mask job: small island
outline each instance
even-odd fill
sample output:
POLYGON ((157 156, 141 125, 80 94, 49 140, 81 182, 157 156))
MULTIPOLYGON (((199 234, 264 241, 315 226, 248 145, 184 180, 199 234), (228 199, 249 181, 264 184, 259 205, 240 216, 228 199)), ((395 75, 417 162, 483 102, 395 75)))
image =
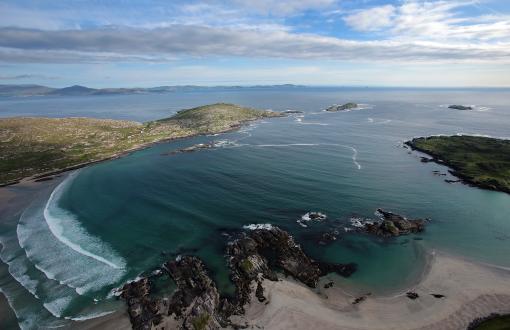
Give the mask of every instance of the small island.
POLYGON ((413 149, 430 155, 435 162, 446 165, 452 169, 450 172, 461 179, 465 182, 484 189, 495 190, 510 193, 510 140, 476 136, 437 136, 416 138, 404 143, 413 149))
POLYGON ((470 106, 458 105, 452 105, 448 106, 449 109, 464 110, 470 110, 474 109, 470 106))
POLYGON ((350 102, 342 105, 333 105, 325 109, 325 110, 329 112, 333 112, 349 110, 354 109, 358 107, 358 104, 350 102))
POLYGON ((32 177, 36 179, 62 171, 78 168, 94 162, 115 158, 158 142, 204 134, 216 134, 236 129, 246 122, 269 117, 281 117, 282 113, 255 109, 226 103, 219 103, 180 111, 170 118, 144 123, 121 120, 86 118, 31 118, 21 117, 0 119, 0 186, 16 183, 23 178, 32 177))

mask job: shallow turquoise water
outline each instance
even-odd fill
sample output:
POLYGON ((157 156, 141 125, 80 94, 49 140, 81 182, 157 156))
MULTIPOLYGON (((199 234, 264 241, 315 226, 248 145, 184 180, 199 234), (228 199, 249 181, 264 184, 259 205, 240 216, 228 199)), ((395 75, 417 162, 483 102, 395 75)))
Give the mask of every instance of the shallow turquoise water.
MULTIPOLYGON (((62 316, 74 317, 118 308, 110 290, 162 263, 174 253, 193 253, 204 259, 225 294, 232 292, 223 255, 228 235, 250 223, 274 223, 290 231, 309 253, 317 259, 339 262, 357 262, 360 270, 344 283, 359 290, 387 293, 410 284, 422 270, 425 250, 432 248, 499 265, 510 266, 510 195, 444 182, 442 177, 432 175, 433 170, 447 171, 441 165, 420 163, 418 155, 403 148, 400 143, 414 136, 464 133, 508 137, 510 130, 510 95, 509 91, 369 90, 329 89, 302 91, 263 91, 216 93, 190 93, 150 96, 129 96, 104 98, 0 100, 0 109, 10 116, 18 109, 26 114, 52 115, 55 104, 70 105, 70 115, 85 114, 107 117, 147 120, 167 116, 178 109, 218 101, 224 101, 277 110, 296 109, 306 113, 251 124, 237 132, 160 144, 120 159, 99 164, 74 173, 55 191, 55 181, 35 197, 30 207, 11 221, 15 226, 4 228, 2 260, 12 266, 3 283, 18 286, 10 300, 26 301, 30 306, 46 302, 41 308, 62 316), (373 217, 378 206, 411 217, 432 218, 424 234, 387 241, 343 231, 351 217, 373 217), (216 141, 220 148, 165 157, 166 152, 201 142, 216 141), (362 110, 340 113, 321 112, 326 105, 348 101, 366 104, 362 110), (308 211, 321 211, 328 215, 328 221, 303 228, 295 222, 308 211), (330 246, 317 245, 317 232, 338 227, 342 237, 330 246), (457 111, 446 109, 444 104, 476 104, 481 111, 457 111)), ((42 319, 55 322, 55 318, 47 315, 42 319)))

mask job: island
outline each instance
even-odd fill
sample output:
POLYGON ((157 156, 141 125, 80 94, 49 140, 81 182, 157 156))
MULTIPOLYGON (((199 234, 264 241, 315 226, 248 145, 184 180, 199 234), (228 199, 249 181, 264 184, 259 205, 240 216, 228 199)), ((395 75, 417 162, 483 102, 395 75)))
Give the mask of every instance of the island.
POLYGON ((333 105, 325 109, 325 110, 329 112, 333 112, 349 110, 353 109, 358 107, 358 104, 350 102, 342 105, 333 105))
POLYGON ((448 106, 449 109, 464 110, 470 110, 474 109, 470 106, 456 105, 452 105, 448 106))
POLYGON ((415 138, 404 143, 413 149, 427 154, 431 156, 433 161, 447 166, 451 168, 451 173, 461 179, 465 182, 484 189, 500 191, 510 193, 510 140, 478 136, 458 135, 453 136, 436 136, 415 138))
POLYGON ((16 183, 21 179, 30 177, 37 179, 63 171, 78 168, 96 162, 119 157, 157 142, 206 134, 216 134, 236 129, 246 122, 264 118, 284 116, 279 112, 266 111, 225 103, 218 103, 179 111, 173 117, 144 123, 140 123, 132 121, 88 118, 50 118, 20 117, 0 119, 0 186, 16 183))

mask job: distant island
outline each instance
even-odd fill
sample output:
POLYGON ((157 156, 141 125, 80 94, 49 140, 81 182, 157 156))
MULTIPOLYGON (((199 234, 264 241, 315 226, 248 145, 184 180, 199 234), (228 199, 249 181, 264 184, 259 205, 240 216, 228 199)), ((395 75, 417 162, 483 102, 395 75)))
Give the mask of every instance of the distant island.
POLYGON ((462 136, 437 136, 416 138, 405 143, 413 149, 423 152, 431 156, 435 162, 446 165, 452 169, 451 173, 466 182, 481 188, 500 191, 510 193, 510 140, 506 140, 486 137, 460 135, 462 136))
POLYGON ((447 108, 451 109, 462 110, 471 110, 474 109, 470 106, 458 105, 451 105, 447 108))
POLYGON ((333 105, 325 109, 325 110, 330 112, 343 111, 353 109, 358 107, 358 104, 350 102, 342 105, 333 105))
POLYGON ((77 85, 61 88, 55 88, 39 85, 28 84, 26 85, 4 85, 0 84, 0 96, 7 97, 20 97, 43 96, 77 96, 110 95, 141 94, 157 94, 177 92, 210 91, 234 90, 273 89, 286 89, 305 88, 305 86, 289 84, 275 85, 234 86, 203 86, 189 85, 163 86, 144 88, 93 88, 77 85))
POLYGON ((24 178, 30 177, 39 178, 47 174, 80 167, 90 163, 118 157, 124 154, 147 146, 155 142, 204 134, 214 134, 229 131, 237 128, 245 122, 263 118, 284 116, 282 113, 255 109, 226 103, 219 103, 180 111, 170 118, 144 123, 120 120, 85 118, 8 118, 0 119, 0 186, 15 183, 24 178))

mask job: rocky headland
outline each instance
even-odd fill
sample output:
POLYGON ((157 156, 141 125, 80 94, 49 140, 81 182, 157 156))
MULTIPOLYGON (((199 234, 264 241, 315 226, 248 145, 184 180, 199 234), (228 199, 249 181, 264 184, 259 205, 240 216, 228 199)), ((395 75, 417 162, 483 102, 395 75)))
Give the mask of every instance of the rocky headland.
MULTIPOLYGON (((227 261, 235 288, 235 297, 222 297, 202 261, 194 256, 179 256, 175 259, 167 262, 149 275, 125 284, 119 292, 120 296, 125 300, 133 329, 217 329, 228 326, 235 328, 246 326, 232 321, 231 316, 244 314, 246 305, 251 303, 253 292, 259 302, 263 302, 267 299, 265 295, 264 281, 278 281, 277 272, 282 272, 311 288, 317 288, 321 276, 334 272, 342 276, 349 277, 356 269, 356 264, 335 264, 319 262, 310 258, 286 231, 274 226, 262 225, 245 231, 236 239, 228 243, 226 250, 227 261), (166 275, 178 286, 171 294, 161 296, 154 293, 154 280, 166 275)), ((171 280, 166 280, 169 287, 171 280)))

